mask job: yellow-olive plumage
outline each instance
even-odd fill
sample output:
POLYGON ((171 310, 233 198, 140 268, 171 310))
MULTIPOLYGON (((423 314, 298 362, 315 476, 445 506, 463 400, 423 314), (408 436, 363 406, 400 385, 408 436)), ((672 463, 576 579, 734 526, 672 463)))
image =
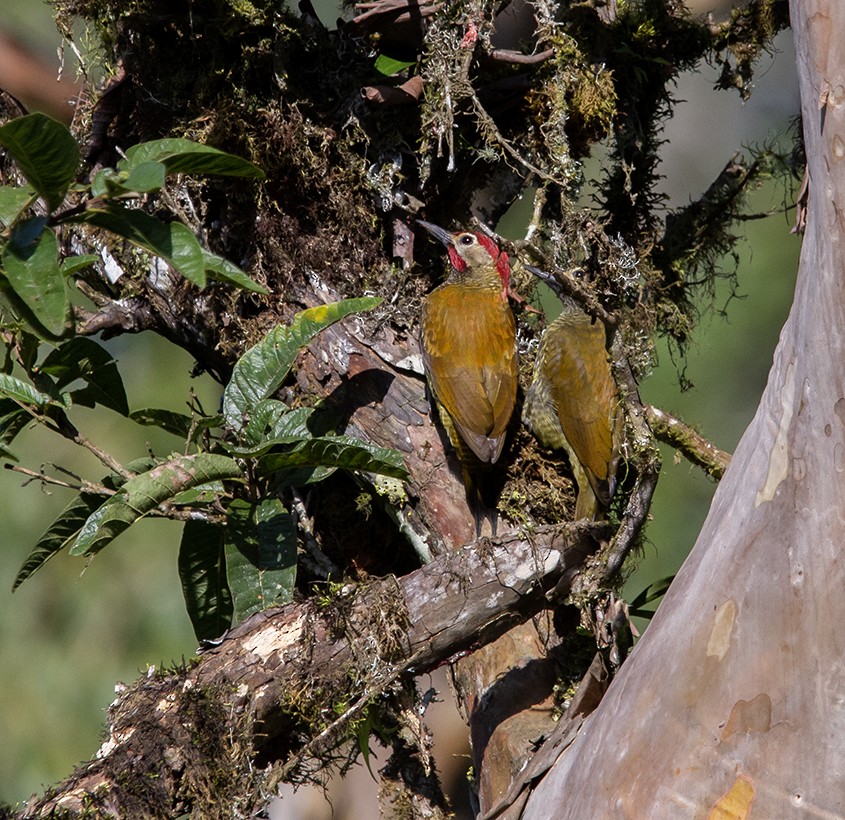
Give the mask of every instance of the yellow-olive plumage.
POLYGON ((587 315, 573 302, 565 300, 562 314, 544 331, 538 352, 532 383, 527 393, 523 416, 541 445, 549 449, 567 451, 578 488, 575 518, 594 518, 609 502, 614 490, 620 420, 617 388, 612 375, 606 348, 606 336, 603 324, 587 315))
POLYGON ((446 282, 433 290, 424 301, 421 316, 421 338, 424 366, 431 391, 439 407, 441 419, 460 458, 469 497, 476 495, 475 475, 487 465, 495 463, 501 454, 516 401, 517 385, 517 363, 515 323, 507 298, 510 270, 507 257, 485 234, 468 231, 451 233, 429 223, 418 221, 447 247, 452 268, 446 282))

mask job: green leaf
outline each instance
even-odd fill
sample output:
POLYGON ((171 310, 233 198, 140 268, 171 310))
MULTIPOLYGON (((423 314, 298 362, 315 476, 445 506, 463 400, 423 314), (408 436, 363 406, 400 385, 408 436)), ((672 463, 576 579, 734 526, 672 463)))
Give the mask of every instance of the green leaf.
POLYGON ((41 238, 47 227, 48 218, 44 216, 34 216, 16 225, 9 239, 9 243, 18 255, 28 257, 34 253, 41 238))
POLYGON ((205 268, 210 278, 254 292, 268 294, 268 290, 256 282, 235 265, 227 260, 203 248, 203 256, 205 268))
POLYGON ((655 581, 642 590, 629 605, 631 607, 640 607, 661 597, 665 594, 675 577, 676 576, 670 575, 655 581))
POLYGON ((80 160, 80 153, 76 141, 66 127, 57 121, 40 113, 35 113, 11 121, 0 127, 0 142, 9 152, 28 181, 40 196, 45 199, 51 211, 55 210, 62 202, 69 186, 74 179, 80 160))
POLYGON ((406 69, 416 64, 416 60, 411 61, 394 59, 384 54, 379 54, 375 61, 374 68, 379 72, 387 76, 393 76, 406 69))
POLYGON ((34 191, 28 188, 22 188, 14 186, 0 186, 0 222, 5 228, 13 223, 34 197, 34 191))
POLYGON ((139 424, 146 426, 155 426, 182 438, 187 438, 191 424, 191 416, 163 409, 151 408, 146 408, 130 412, 129 418, 139 424))
POLYGON ((672 575, 660 579, 654 582, 641 591, 629 605, 629 616, 650 619, 654 616, 655 612, 651 610, 642 609, 643 606, 660 598, 668 591, 670 585, 676 576, 672 575))
POLYGON ((165 409, 151 408, 145 408, 130 413, 129 418, 139 424, 146 426, 155 426, 186 440, 191 433, 193 423, 193 433, 192 440, 196 440, 199 434, 206 429, 220 426, 222 422, 222 416, 194 417, 165 409))
POLYGON ((311 427, 315 412, 314 408, 290 408, 282 402, 272 399, 267 399, 257 403, 251 412, 249 422, 242 430, 242 440, 249 446, 259 446, 267 440, 287 437, 294 440, 312 437, 316 431, 312 431, 311 427))
POLYGON ((91 196, 95 198, 101 198, 108 197, 112 189, 112 186, 117 184, 121 178, 121 174, 109 167, 98 170, 92 179, 90 189, 91 196))
POLYGON ((91 184, 91 197, 108 199, 119 197, 135 197, 143 193, 158 191, 164 186, 166 169, 162 163, 156 162, 141 162, 130 171, 126 170, 118 172, 111 168, 103 168, 95 174, 91 184))
MULTIPOLYGON (((21 223, 13 232, 12 238, 3 251, 1 265, 7 281, 19 299, 49 333, 60 337, 66 328, 69 311, 69 300, 64 278, 58 265, 58 242, 50 229, 41 229, 35 242, 27 241, 32 230, 29 224, 21 223)), ((33 219, 26 223, 40 223, 41 219, 33 219)))
POLYGON ((178 505, 195 505, 212 503, 218 499, 220 495, 225 492, 225 487, 222 481, 215 481, 184 491, 171 498, 170 503, 178 505))
POLYGON ((61 261, 60 268, 61 272, 64 277, 69 277, 78 271, 87 267, 99 261, 99 257, 94 254, 85 254, 83 255, 68 257, 61 261))
POLYGON ((74 337, 50 353, 40 367, 41 371, 56 378, 56 386, 59 390, 79 378, 87 383, 86 389, 74 391, 72 395, 75 403, 90 407, 101 405, 127 416, 129 411, 124 385, 116 364, 110 353, 93 340, 85 337, 74 337))
POLYGON ((228 581, 233 597, 235 623, 239 623, 252 614, 274 605, 292 601, 296 575, 296 532, 292 518, 278 499, 268 499, 253 505, 241 500, 234 500, 228 510, 225 551, 228 581))
POLYGON ((178 560, 178 569, 187 611, 191 620, 197 639, 201 641, 214 639, 222 635, 231 625, 233 610, 232 596, 227 583, 223 528, 199 521, 187 521, 183 529, 178 560))
POLYGON ((248 350, 235 365, 231 380, 224 390, 223 403, 223 416, 234 429, 241 429, 244 419, 258 402, 269 397, 284 381, 299 351, 319 332, 352 313, 370 310, 380 303, 380 298, 364 297, 311 308, 297 314, 290 326, 280 325, 270 331, 263 340, 248 350))
POLYGON ((283 452, 273 452, 260 456, 257 466, 258 475, 267 475, 283 469, 318 466, 376 473, 406 480, 408 476, 401 454, 396 451, 375 446, 347 436, 334 436, 302 440, 283 452))
MULTIPOLYGON (((16 402, 9 398, 0 398, 0 445, 6 445, 11 443, 17 435, 26 425, 32 418, 28 412, 19 406, 16 402)), ((4 450, 6 457, 11 457, 11 453, 8 450, 4 450)))
POLYGON ((61 404, 51 396, 38 390, 30 384, 10 375, 0 373, 0 396, 5 396, 22 404, 30 405, 40 408, 53 404, 57 405, 61 404))
POLYGON ((369 743, 370 734, 373 724, 371 711, 368 707, 365 717, 355 724, 355 731, 358 742, 358 746, 368 770, 374 781, 377 780, 370 764, 371 751, 369 743))
POLYGON ((87 210, 67 221, 93 225, 116 234, 162 258, 186 278, 202 288, 206 284, 205 268, 202 250, 196 238, 186 226, 179 222, 166 223, 137 209, 128 209, 116 203, 107 203, 100 209, 87 210))
POLYGON ((160 190, 165 184, 166 167, 163 163, 155 161, 139 162, 133 166, 128 176, 120 183, 120 187, 127 192, 147 193, 160 190))
POLYGON ((119 169, 131 171, 143 163, 154 161, 165 165, 168 173, 204 174, 245 177, 259 179, 264 178, 264 173, 258 167, 244 159, 221 151, 212 147, 181 138, 170 138, 141 143, 126 150, 126 159, 117 164, 119 169))
POLYGON ((94 554, 103 548, 132 524, 162 503, 172 498, 181 492, 195 486, 217 480, 241 478, 242 470, 234 460, 223 456, 205 453, 195 455, 179 456, 127 481, 119 491, 89 517, 70 549, 70 555, 94 554))
POLYGON ((12 586, 13 591, 45 564, 50 559, 68 545, 77 534, 94 511, 104 503, 105 497, 89 493, 81 493, 69 503, 40 538, 20 569, 12 586))

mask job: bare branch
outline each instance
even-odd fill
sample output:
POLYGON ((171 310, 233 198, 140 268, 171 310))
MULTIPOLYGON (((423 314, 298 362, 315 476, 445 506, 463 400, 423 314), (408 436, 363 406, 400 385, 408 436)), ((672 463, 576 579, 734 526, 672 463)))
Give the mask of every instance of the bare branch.
POLYGON ((81 481, 78 483, 70 483, 46 474, 42 472, 37 472, 21 466, 8 463, 4 465, 5 469, 27 476, 32 480, 38 481, 44 484, 48 484, 74 490, 80 492, 90 493, 99 495, 110 496, 114 495, 115 491, 107 488, 105 486, 85 481, 81 481))
POLYGON ((514 64, 535 64, 543 62, 551 58, 554 54, 554 50, 550 49, 534 54, 526 54, 517 51, 506 49, 493 49, 488 52, 488 55, 492 60, 502 62, 514 64))

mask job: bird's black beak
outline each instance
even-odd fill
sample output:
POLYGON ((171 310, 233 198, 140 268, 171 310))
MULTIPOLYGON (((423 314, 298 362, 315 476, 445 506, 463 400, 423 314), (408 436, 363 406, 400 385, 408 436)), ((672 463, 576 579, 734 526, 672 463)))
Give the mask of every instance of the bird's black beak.
POLYGON ((554 277, 550 274, 543 270, 532 265, 524 264, 523 268, 530 273, 543 281, 547 282, 554 277))
POLYGON ((423 227, 432 235, 447 247, 453 244, 453 234, 440 227, 425 221, 417 219, 416 224, 423 227))

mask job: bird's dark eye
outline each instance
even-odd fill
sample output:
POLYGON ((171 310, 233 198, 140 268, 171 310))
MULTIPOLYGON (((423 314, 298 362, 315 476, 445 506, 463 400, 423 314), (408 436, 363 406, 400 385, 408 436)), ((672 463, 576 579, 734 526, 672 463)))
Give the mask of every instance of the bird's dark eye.
POLYGON ((459 239, 460 244, 464 246, 469 246, 475 243, 475 237, 471 234, 463 234, 459 239))

